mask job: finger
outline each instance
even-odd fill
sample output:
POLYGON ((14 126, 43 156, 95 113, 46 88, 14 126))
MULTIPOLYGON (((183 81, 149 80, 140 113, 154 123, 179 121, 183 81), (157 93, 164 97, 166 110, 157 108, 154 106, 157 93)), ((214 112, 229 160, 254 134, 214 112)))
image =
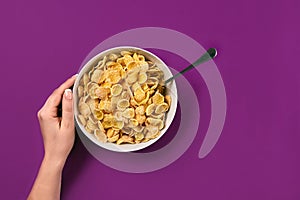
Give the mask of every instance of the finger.
POLYGON ((74 117, 73 100, 73 95, 71 90, 70 89, 66 89, 63 96, 62 105, 62 114, 61 127, 64 128, 69 128, 74 127, 74 117))
POLYGON ((49 97, 46 102, 44 106, 45 110, 47 110, 52 113, 52 114, 56 116, 57 114, 57 106, 60 104, 64 91, 73 85, 76 79, 77 75, 74 75, 66 81, 55 90, 54 91, 49 97))

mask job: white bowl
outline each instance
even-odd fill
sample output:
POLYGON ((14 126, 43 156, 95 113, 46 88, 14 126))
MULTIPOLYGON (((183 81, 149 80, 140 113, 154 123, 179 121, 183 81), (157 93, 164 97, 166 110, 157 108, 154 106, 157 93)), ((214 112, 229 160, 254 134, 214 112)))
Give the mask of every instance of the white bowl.
POLYGON ((88 138, 94 143, 100 147, 104 148, 108 150, 119 152, 128 152, 140 150, 149 146, 154 143, 162 137, 167 130, 171 124, 174 118, 176 112, 177 106, 177 90, 175 80, 167 84, 166 88, 166 94, 170 95, 172 99, 170 108, 168 112, 166 113, 165 124, 164 128, 160 131, 161 133, 159 136, 144 143, 134 144, 124 144, 118 145, 114 143, 108 143, 110 142, 105 143, 98 141, 93 134, 88 133, 85 129, 79 122, 77 117, 78 115, 78 105, 77 90, 79 83, 79 81, 83 75, 91 69, 99 60, 103 59, 103 57, 112 53, 118 53, 121 51, 127 51, 136 52, 141 54, 145 56, 145 58, 153 62, 159 68, 164 72, 164 76, 165 80, 173 75, 168 67, 162 60, 152 53, 143 49, 135 47, 127 46, 121 46, 119 47, 115 47, 104 51, 98 54, 91 59, 82 67, 76 80, 73 88, 75 117, 76 127, 78 134, 84 134, 88 138))

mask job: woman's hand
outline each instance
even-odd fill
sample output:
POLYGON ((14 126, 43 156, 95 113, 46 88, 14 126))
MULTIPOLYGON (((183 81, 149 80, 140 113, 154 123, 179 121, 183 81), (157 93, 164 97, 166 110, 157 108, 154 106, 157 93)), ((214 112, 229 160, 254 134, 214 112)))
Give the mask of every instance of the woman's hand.
POLYGON ((48 161, 54 162, 54 164, 61 165, 63 166, 72 148, 74 143, 75 133, 74 116, 73 105, 73 97, 72 92, 69 88, 75 83, 76 75, 70 78, 54 91, 49 97, 43 107, 39 110, 38 115, 41 131, 44 143, 45 154, 44 159, 48 161), (57 117, 58 106, 62 100, 62 117, 57 117))

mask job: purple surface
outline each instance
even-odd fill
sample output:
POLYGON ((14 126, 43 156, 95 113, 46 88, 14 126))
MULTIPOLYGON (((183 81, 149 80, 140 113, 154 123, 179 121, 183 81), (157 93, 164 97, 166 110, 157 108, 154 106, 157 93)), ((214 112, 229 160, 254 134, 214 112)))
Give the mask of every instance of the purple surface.
MULTIPOLYGON (((201 117, 201 121, 198 134, 193 144, 183 156, 174 163, 160 171, 144 174, 128 174, 111 169, 100 163, 90 155, 78 140, 65 168, 63 180, 62 199, 115 199, 119 197, 123 199, 202 199, 251 200, 255 199, 274 200, 300 200, 300 161, 299 157, 300 147, 300 96, 299 41, 300 29, 298 24, 300 4, 298 1, 260 1, 256 0, 246 3, 238 0, 222 1, 183 1, 179 2, 154 0, 143 3, 139 1, 104 1, 91 1, 77 2, 68 0, 47 2, 14 0, 4 3, 0 7, 0 42, 1 74, 1 126, 0 154, 2 161, 0 167, 0 183, 1 199, 24 199, 29 191, 43 155, 42 144, 36 113, 52 90, 68 77, 74 74, 89 51, 106 38, 119 32, 132 28, 147 26, 165 27, 185 33, 196 40, 206 48, 215 47, 220 51, 216 61, 226 86, 228 106, 227 118, 221 138, 209 156, 202 160, 198 160, 199 141, 203 140, 210 116, 208 92, 200 75, 190 73, 186 76, 199 94, 201 117)), ((175 68, 180 69, 186 62, 167 53, 162 52, 158 55, 167 60, 175 68)))

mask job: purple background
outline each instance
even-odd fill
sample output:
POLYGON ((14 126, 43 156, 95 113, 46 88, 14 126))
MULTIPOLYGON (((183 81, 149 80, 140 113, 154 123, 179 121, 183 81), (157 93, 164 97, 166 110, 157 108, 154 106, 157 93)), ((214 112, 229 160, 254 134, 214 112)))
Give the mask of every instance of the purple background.
MULTIPOLYGON (((263 1, 257 0, 246 2, 237 0, 221 1, 163 1, 153 0, 146 2, 129 0, 125 1, 52 1, 14 0, 0 3, 0 31, 1 87, 0 122, 2 126, 0 145, 0 183, 1 199, 24 199, 29 192, 43 155, 43 148, 36 113, 53 89, 70 76, 76 73, 85 56, 99 43, 108 37, 127 29, 146 26, 153 26, 169 28, 182 32, 195 39, 206 48, 215 47, 220 51, 215 61, 222 75, 226 88, 228 104, 227 118, 221 138, 209 156, 202 160, 198 159, 199 144, 206 133, 210 115, 210 102, 207 89, 199 74, 188 73, 186 76, 200 96, 201 121, 198 134, 193 144, 182 157, 168 167, 155 172, 144 174, 129 174, 113 170, 100 163, 89 154, 78 139, 65 168, 63 180, 62 199, 139 199, 200 199, 251 200, 255 199, 274 200, 300 200, 300 155, 300 98, 299 39, 300 31, 298 22, 300 17, 300 1, 263 1)), ((182 69, 187 63, 183 60, 169 53, 158 51, 159 56, 176 69, 182 69)))

